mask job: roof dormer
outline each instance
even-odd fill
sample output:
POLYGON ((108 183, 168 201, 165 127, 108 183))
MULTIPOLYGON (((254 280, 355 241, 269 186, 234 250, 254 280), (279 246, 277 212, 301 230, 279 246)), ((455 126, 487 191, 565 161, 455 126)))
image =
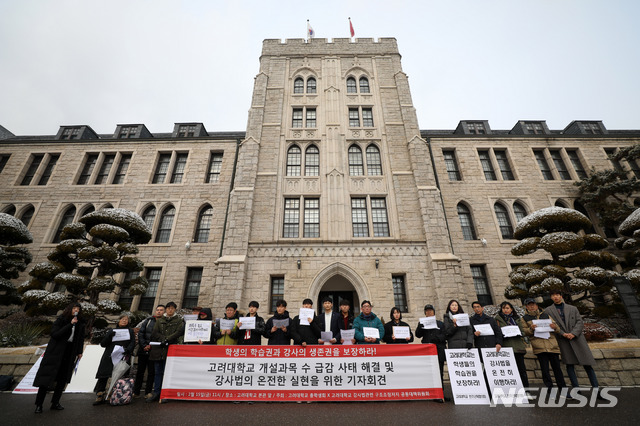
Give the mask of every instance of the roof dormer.
POLYGON ((175 123, 173 132, 172 137, 177 138, 203 137, 207 137, 208 133, 204 127, 203 123, 175 123))
POLYGON ((56 136, 56 139, 61 140, 78 140, 99 139, 99 137, 96 133, 90 126, 84 125, 79 125, 77 126, 61 126, 56 136))

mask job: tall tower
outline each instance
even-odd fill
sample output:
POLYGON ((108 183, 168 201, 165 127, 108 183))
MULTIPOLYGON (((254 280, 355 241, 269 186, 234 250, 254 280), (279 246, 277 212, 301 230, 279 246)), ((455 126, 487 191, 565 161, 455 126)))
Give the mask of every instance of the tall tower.
POLYGON ((318 302, 325 296, 332 296, 336 310, 342 299, 348 299, 357 310, 364 299, 371 300, 377 312, 387 318, 390 308, 397 305, 411 317, 421 316, 424 303, 435 303, 443 310, 448 297, 465 299, 458 258, 453 255, 448 230, 427 144, 421 137, 407 79, 401 67, 401 59, 395 38, 381 38, 377 42, 372 39, 333 39, 332 43, 324 39, 264 40, 259 71, 256 76, 245 141, 240 144, 234 185, 231 194, 223 252, 219 259, 212 304, 218 313, 228 301, 238 301, 244 308, 252 299, 267 304, 262 312, 271 311, 274 301, 284 297, 294 311, 306 297, 318 302))

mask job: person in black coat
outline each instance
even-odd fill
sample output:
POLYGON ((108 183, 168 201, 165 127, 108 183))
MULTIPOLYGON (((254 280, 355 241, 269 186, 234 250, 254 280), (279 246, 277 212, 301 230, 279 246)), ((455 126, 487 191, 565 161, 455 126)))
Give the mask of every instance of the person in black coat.
POLYGON ((265 336, 268 340, 268 345, 290 345, 291 341, 290 332, 289 332, 291 320, 288 312, 286 309, 288 303, 284 300, 278 300, 276 303, 276 314, 268 320, 265 326, 265 336), (275 320, 286 320, 288 324, 287 326, 276 327, 273 322, 275 320))
MULTIPOLYGON (((315 313, 313 313, 313 317, 307 318, 309 325, 301 324, 299 316, 295 316, 293 320, 292 320, 290 333, 295 345, 300 345, 304 347, 308 345, 318 345, 320 338, 320 328, 319 328, 315 313)), ((304 299, 302 308, 312 309, 313 305, 313 301, 310 299, 304 299)))
POLYGON ((450 300, 447 307, 443 320, 445 328, 445 333, 447 340, 447 345, 449 349, 470 349, 473 347, 474 337, 472 326, 458 326, 454 315, 465 313, 457 300, 450 300))
POLYGON ((161 304, 156 307, 154 315, 142 321, 138 326, 139 330, 138 335, 138 343, 139 347, 137 353, 138 364, 134 387, 134 397, 139 397, 145 373, 147 371, 147 379, 145 385, 145 396, 149 398, 152 394, 155 372, 155 367, 153 363, 149 358, 151 348, 150 343, 151 339, 151 335, 157 319, 163 316, 165 311, 165 306, 161 304))
POLYGON ((333 303, 330 297, 325 297, 323 300, 323 304, 324 312, 323 312, 317 316, 318 326, 321 331, 332 333, 332 340, 326 342, 321 340, 320 338, 319 343, 324 344, 334 344, 339 343, 340 329, 340 314, 333 311, 333 303))
MULTIPOLYGON (((415 336, 422 339, 421 344, 435 344, 437 349, 439 366, 440 368, 441 383, 443 383, 443 370, 445 361, 446 337, 444 330, 444 324, 442 321, 436 320, 436 324, 437 328, 433 329, 425 329, 422 323, 418 323, 415 333, 415 336)), ((424 308, 425 317, 435 317, 435 309, 432 304, 427 304, 424 308)))
POLYGON ((98 405, 104 403, 106 396, 105 392, 107 381, 111 377, 114 365, 111 356, 117 346, 121 346, 124 350, 124 356, 129 357, 133 352, 136 343, 134 331, 129 327, 130 317, 126 314, 120 314, 116 328, 111 330, 105 335, 100 344, 105 350, 101 359, 96 375, 97 382, 94 389, 96 393, 96 399, 92 405, 98 405), (129 337, 125 340, 114 340, 116 337, 116 330, 125 330, 129 337))
MULTIPOLYGON (((475 348, 493 348, 495 347, 498 352, 500 350, 503 342, 503 335, 501 329, 494 318, 490 317, 484 313, 482 304, 478 301, 473 301, 472 306, 474 311, 474 315, 470 317, 470 322, 472 326, 485 324, 489 324, 493 331, 493 335, 485 335, 475 329, 474 333, 475 348)), ((482 352, 479 351, 481 359, 482 359, 482 352)))
MULTIPOLYGON (((249 312, 245 317, 255 317, 255 329, 251 330, 239 330, 238 335, 238 345, 261 345, 266 326, 263 318, 257 315, 257 311, 259 307, 259 303, 256 301, 251 301, 249 304, 249 312)), ((243 318, 239 318, 239 328, 243 318)))
POLYGON ((60 403, 60 398, 65 387, 71 380, 76 361, 82 357, 86 323, 81 316, 82 308, 79 303, 70 303, 55 321, 51 330, 51 336, 32 386, 39 387, 35 403, 37 413, 42 413, 42 406, 49 387, 55 382, 56 384, 51 402, 51 410, 61 410, 65 408, 60 403))
POLYGON ((413 342, 414 338, 413 334, 410 329, 410 326, 406 323, 402 321, 402 314, 398 307, 393 307, 390 312, 390 316, 391 320, 384 325, 384 335, 383 340, 388 344, 407 344, 413 342), (410 337, 404 339, 400 338, 396 338, 392 328, 400 326, 409 328, 410 337))
MULTIPOLYGON (((355 317, 351 311, 350 303, 347 299, 343 299, 340 303, 339 326, 339 330, 349 330, 353 329, 353 325, 355 317)), ((341 331, 338 338, 338 342, 341 344, 344 344, 344 340, 341 331)), ((351 339, 351 344, 355 344, 355 339, 351 339)))

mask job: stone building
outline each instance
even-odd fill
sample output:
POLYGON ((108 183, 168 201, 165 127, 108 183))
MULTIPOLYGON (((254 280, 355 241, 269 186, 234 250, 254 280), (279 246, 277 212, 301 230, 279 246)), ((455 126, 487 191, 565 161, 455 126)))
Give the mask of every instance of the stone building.
MULTIPOLYGON (((150 311, 155 303, 173 300, 181 306, 211 306, 219 316, 228 301, 236 301, 243 308, 256 299, 266 317, 279 297, 287 300, 292 313, 307 296, 317 302, 330 295, 337 309, 339 300, 348 299, 357 311, 362 300, 372 300, 375 312, 387 319, 392 306, 400 306, 409 322, 415 323, 426 303, 433 303, 441 316, 449 299, 457 298, 466 309, 476 298, 489 303, 502 301, 511 267, 525 260, 510 255, 513 228, 518 219, 535 210, 555 204, 578 209, 575 182, 593 169, 610 168, 607 152, 640 141, 640 131, 611 131, 598 121, 574 121, 561 131, 549 130, 544 121, 520 121, 510 130, 492 130, 486 120, 462 121, 455 130, 420 130, 395 39, 373 39, 265 40, 254 87, 246 132, 208 132, 201 123, 176 123, 172 133, 150 133, 143 124, 119 124, 112 135, 98 135, 88 126, 62 126, 55 136, 16 136, 0 126, 0 209, 26 221, 34 237, 34 262, 42 261, 58 239, 60 229, 95 208, 118 207, 138 212, 153 231, 153 240, 139 251, 151 286, 144 296, 113 295, 124 307, 150 311)), ((633 173, 640 171, 636 164, 623 164, 633 173)))

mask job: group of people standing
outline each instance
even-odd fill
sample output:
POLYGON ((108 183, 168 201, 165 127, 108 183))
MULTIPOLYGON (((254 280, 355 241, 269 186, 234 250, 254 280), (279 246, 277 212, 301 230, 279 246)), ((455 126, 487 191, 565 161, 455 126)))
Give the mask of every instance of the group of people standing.
MULTIPOLYGON (((511 303, 506 301, 501 304, 499 313, 494 317, 487 316, 480 301, 471 303, 474 314, 469 316, 470 325, 458 325, 456 315, 465 313, 456 299, 449 302, 442 321, 435 320, 436 327, 425 327, 421 321, 415 330, 415 335, 424 344, 436 344, 442 381, 446 349, 497 348, 509 347, 513 350, 523 386, 529 387, 524 358, 529 343, 539 361, 545 387, 553 387, 549 366, 553 371, 557 386, 563 389, 566 385, 560 363, 561 355, 573 388, 579 386, 575 370, 575 364, 584 366, 592 387, 599 387, 593 366, 595 362, 582 331, 583 323, 577 308, 564 303, 561 292, 551 292, 552 305, 541 311, 533 298, 525 300, 526 314, 520 317, 511 303), (535 319, 550 319, 554 334, 547 339, 535 335, 535 319), (501 327, 517 326, 521 335, 505 337, 501 327), (477 325, 489 325, 493 333, 483 333, 477 329, 477 325)), ((214 320, 211 309, 198 307, 193 310, 198 320, 213 322, 210 341, 198 341, 193 344, 244 345, 261 345, 263 336, 268 340, 268 345, 294 345, 371 344, 407 344, 413 342, 414 336, 408 324, 402 321, 402 313, 398 307, 391 308, 389 321, 385 324, 372 311, 373 306, 369 300, 362 301, 360 315, 353 316, 349 301, 341 300, 339 312, 334 312, 332 299, 326 298, 322 300, 323 312, 317 315, 312 311, 313 303, 311 299, 302 300, 302 308, 308 308, 309 318, 290 317, 285 299, 276 301, 276 313, 266 321, 258 315, 259 303, 255 301, 249 302, 247 316, 240 316, 237 304, 233 302, 226 305, 224 317, 214 320), (409 327, 409 337, 396 337, 394 327, 409 327), (245 317, 255 317, 255 328, 241 329, 245 317), (233 327, 221 326, 222 319, 233 320, 233 327), (365 332, 365 328, 379 330, 373 335, 365 332), (354 330, 347 334, 344 330, 354 330)), ((159 400, 169 344, 182 344, 185 324, 182 317, 176 314, 177 306, 173 301, 156 307, 153 315, 136 325, 138 332, 136 337, 127 314, 121 315, 115 328, 107 333, 100 343, 105 350, 97 372, 96 397, 94 405, 105 403, 107 382, 113 371, 112 355, 115 346, 122 346, 124 357, 132 356, 137 343, 138 366, 134 386, 134 397, 140 397, 145 374, 147 375, 145 393, 147 403, 159 400), (117 329, 128 329, 129 335, 114 340, 117 329)), ((51 403, 51 410, 64 410, 60 402, 61 393, 71 378, 75 364, 82 356, 86 324, 81 315, 83 309, 79 303, 71 303, 53 324, 50 340, 33 384, 39 388, 36 399, 36 413, 41 413, 46 393, 50 385, 56 384, 51 403)), ((425 317, 434 317, 436 313, 433 305, 427 304, 424 308, 425 317)))

